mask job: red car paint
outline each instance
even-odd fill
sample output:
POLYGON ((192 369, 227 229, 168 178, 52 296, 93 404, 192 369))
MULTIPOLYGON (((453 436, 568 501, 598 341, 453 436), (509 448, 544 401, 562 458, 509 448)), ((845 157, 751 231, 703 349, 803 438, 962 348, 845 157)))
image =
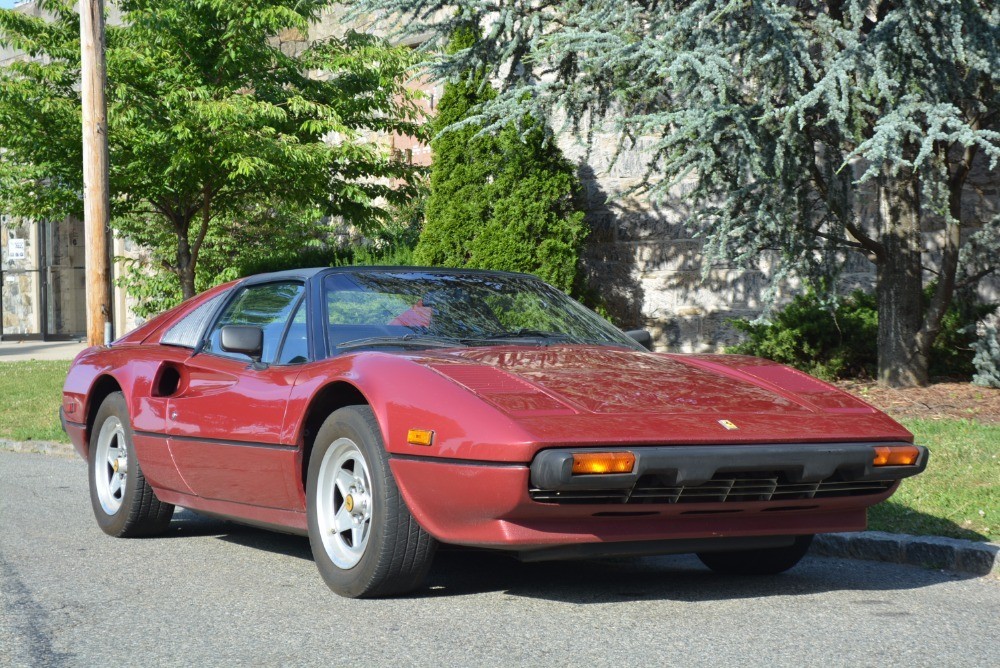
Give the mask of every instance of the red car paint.
POLYGON ((216 288, 147 323, 110 346, 86 349, 73 363, 64 388, 63 412, 68 434, 84 459, 97 404, 112 384, 124 392, 135 435, 135 451, 148 482, 162 501, 298 533, 306 530, 304 480, 309 445, 308 420, 331 385, 348 389, 353 402, 360 395, 374 410, 398 485, 409 509, 426 531, 446 543, 518 549, 575 543, 680 538, 803 534, 864 529, 867 507, 890 496, 897 484, 880 494, 815 500, 642 505, 638 514, 633 507, 592 504, 563 505, 534 502, 529 496, 529 467, 536 452, 555 447, 664 446, 791 443, 912 442, 912 434, 884 414, 832 386, 782 365, 743 356, 654 354, 616 347, 560 344, 543 347, 510 344, 413 352, 358 351, 299 365, 256 368, 241 361, 159 343, 166 329, 213 296, 234 286, 230 283, 216 288), (432 446, 409 445, 406 432, 412 428, 434 430, 432 446), (728 421, 739 427, 729 430, 719 421, 728 421))

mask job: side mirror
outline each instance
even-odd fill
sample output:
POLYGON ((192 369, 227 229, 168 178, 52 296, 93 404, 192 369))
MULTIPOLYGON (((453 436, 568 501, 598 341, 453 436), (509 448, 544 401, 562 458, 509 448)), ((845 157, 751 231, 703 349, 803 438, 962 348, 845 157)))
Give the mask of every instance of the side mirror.
POLYGON ((652 334, 647 330, 643 329, 638 329, 636 330, 630 330, 625 332, 626 335, 637 342, 649 351, 653 350, 652 334))
POLYGON ((263 350, 263 329, 256 326, 247 326, 227 325, 222 328, 221 333, 220 344, 223 351, 243 354, 249 356, 255 363, 259 363, 263 350))

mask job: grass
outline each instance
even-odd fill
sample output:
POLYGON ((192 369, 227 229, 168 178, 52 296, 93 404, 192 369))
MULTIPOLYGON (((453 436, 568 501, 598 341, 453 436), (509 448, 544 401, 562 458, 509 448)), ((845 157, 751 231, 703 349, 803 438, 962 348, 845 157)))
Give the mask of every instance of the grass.
POLYGON ((1000 540, 1000 425, 987 425, 965 420, 928 420, 910 419, 902 422, 913 433, 917 443, 929 446, 931 453, 927 470, 918 477, 903 481, 899 489, 888 502, 875 506, 869 513, 869 529, 920 535, 936 535, 977 540, 1000 540))
POLYGON ((61 391, 69 365, 69 361, 26 361, 0 363, 0 438, 20 441, 33 440, 66 442, 67 438, 60 425, 58 411, 61 401, 61 391))
MULTIPOLYGON (((1000 425, 987 425, 965 420, 912 420, 904 420, 904 425, 915 434, 917 443, 929 446, 932 451, 928 469, 916 478, 905 480, 891 500, 872 509, 869 515, 870 529, 920 535, 936 535, 977 540, 997 540, 1000 532, 1000 439, 1000 425)), ((24 362, 0 363, 0 439, 66 441, 58 420, 61 390, 69 363, 61 361, 30 361, 24 362)))

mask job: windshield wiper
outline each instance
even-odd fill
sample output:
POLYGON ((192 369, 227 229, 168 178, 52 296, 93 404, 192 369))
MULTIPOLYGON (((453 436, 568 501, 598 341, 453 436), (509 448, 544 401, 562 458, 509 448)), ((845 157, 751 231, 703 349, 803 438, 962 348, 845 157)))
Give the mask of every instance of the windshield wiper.
POLYGON ((372 346, 425 347, 466 347, 461 341, 444 337, 439 337, 411 334, 400 336, 368 337, 352 340, 337 344, 336 348, 341 350, 372 346))
POLYGON ((464 343, 468 343, 488 341, 499 341, 519 339, 534 339, 568 341, 575 341, 575 338, 566 334, 555 332, 547 332, 540 330, 525 328, 521 328, 516 330, 490 333, 479 337, 460 339, 464 343))

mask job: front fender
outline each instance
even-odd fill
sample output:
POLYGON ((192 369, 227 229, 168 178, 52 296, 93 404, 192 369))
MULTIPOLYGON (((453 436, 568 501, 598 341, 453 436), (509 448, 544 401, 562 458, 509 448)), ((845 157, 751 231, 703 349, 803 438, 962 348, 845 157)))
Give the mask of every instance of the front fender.
POLYGON ((516 421, 465 388, 406 356, 378 353, 363 353, 330 359, 300 373, 291 394, 284 442, 304 443, 305 414, 314 397, 331 382, 347 382, 366 397, 378 421, 388 453, 435 458, 466 459, 505 462, 528 462, 533 452, 533 439, 516 421), (409 429, 432 430, 434 434, 431 446, 410 445, 406 440, 409 429))

